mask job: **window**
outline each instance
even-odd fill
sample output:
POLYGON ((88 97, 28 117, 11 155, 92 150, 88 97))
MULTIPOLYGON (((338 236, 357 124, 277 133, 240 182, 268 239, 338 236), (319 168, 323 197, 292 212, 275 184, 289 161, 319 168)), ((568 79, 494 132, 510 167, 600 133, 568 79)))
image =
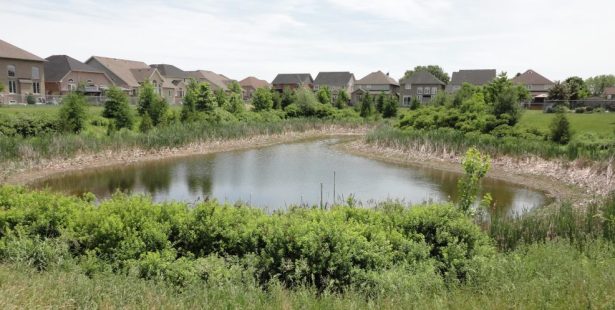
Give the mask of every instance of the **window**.
POLYGON ((93 80, 89 79, 86 81, 86 82, 88 86, 93 86, 94 85, 93 80))
POLYGON ((41 78, 40 77, 39 68, 37 67, 32 67, 32 78, 33 80, 37 80, 41 78))
POLYGON ((406 90, 410 90, 411 89, 411 85, 412 84, 409 83, 405 84, 405 88, 406 90))
POLYGON ((423 93, 423 88, 422 87, 418 87, 417 89, 417 93, 418 95, 422 95, 423 93))
POLYGON ((424 95, 429 95, 430 93, 430 89, 429 87, 425 87, 424 90, 424 95))
POLYGON ((369 85, 369 84, 365 86, 367 90, 368 89, 371 89, 372 87, 372 85, 369 85))
POLYGON ((16 70, 14 65, 8 65, 7 68, 8 73, 8 77, 15 77, 16 75, 16 70))
POLYGON ((404 96, 403 99, 403 105, 406 106, 410 106, 412 102, 412 97, 410 96, 404 96))
POLYGON ((17 92, 17 85, 15 80, 9 80, 8 84, 9 88, 9 93, 13 94, 17 92))
POLYGON ((76 84, 75 84, 73 79, 69 79, 68 81, 68 85, 67 87, 68 91, 75 91, 77 88, 76 84))
POLYGON ((432 87, 431 92, 432 95, 436 95, 437 91, 437 87, 432 87))
POLYGON ((40 94, 40 82, 33 82, 33 93, 36 94, 40 94))

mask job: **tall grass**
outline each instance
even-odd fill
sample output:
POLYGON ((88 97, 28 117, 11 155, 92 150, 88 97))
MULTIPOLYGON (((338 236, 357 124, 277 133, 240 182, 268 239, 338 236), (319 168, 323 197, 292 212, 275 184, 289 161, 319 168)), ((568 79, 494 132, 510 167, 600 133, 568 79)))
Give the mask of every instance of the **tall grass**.
POLYGON ((366 138, 366 143, 375 144, 381 146, 402 149, 426 149, 433 153, 454 152, 461 155, 471 147, 476 147, 483 152, 495 156, 505 155, 520 156, 535 155, 547 159, 559 158, 571 160, 579 159, 598 160, 607 160, 615 157, 615 144, 586 144, 579 142, 574 142, 563 146, 549 141, 526 139, 511 137, 498 138, 492 135, 467 133, 449 129, 427 130, 404 130, 384 125, 369 132, 366 138))
POLYGON ((0 161, 29 160, 45 159, 59 157, 70 157, 80 153, 122 150, 134 148, 145 149, 157 149, 179 147, 192 143, 216 140, 226 140, 263 135, 269 135, 327 129, 333 127, 357 128, 366 125, 361 121, 332 121, 313 119, 290 119, 276 122, 243 122, 223 124, 215 124, 204 122, 200 122, 181 124, 175 124, 158 128, 146 133, 140 133, 126 130, 117 132, 109 136, 84 133, 85 134, 49 134, 30 138, 14 137, 0 137, 0 161))

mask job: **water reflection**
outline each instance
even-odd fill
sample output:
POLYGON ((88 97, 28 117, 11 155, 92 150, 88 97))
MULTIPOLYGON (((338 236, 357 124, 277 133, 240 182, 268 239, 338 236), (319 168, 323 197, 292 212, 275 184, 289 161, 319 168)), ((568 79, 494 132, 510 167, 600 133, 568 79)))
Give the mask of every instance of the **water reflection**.
MULTIPOLYGON (((439 170, 395 165, 347 154, 330 147, 336 139, 280 145, 272 147, 160 161, 74 173, 58 176, 39 183, 34 187, 46 187, 71 194, 93 193, 100 198, 107 197, 117 190, 133 193, 143 193, 151 195, 155 201, 178 200, 192 202, 210 197, 223 201, 234 202, 240 200, 255 206, 272 209, 283 208, 291 204, 320 204, 322 183, 322 202, 330 204, 334 201, 333 171, 336 172, 335 195, 337 199, 345 199, 352 196, 361 201, 395 199, 411 202, 456 200, 457 183, 461 174, 439 170)), ((516 212, 544 204, 546 199, 541 193, 494 179, 486 179, 483 183, 483 190, 490 193, 501 212, 516 212)))

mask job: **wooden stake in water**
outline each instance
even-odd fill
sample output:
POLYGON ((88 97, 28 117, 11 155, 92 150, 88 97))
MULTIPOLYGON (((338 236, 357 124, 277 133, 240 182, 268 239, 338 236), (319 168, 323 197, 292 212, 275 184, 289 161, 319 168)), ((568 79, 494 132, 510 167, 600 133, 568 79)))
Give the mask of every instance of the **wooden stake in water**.
POLYGON ((320 183, 320 206, 322 210, 323 208, 323 183, 320 183))

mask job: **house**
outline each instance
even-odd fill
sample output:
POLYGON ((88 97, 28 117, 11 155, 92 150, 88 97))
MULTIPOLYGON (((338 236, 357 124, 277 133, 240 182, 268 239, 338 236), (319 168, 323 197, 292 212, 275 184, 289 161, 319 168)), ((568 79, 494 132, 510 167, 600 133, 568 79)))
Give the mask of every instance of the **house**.
POLYGON ((351 104, 355 104, 359 103, 363 96, 367 93, 371 95, 377 95, 381 93, 384 93, 388 95, 399 96, 399 83, 394 79, 390 77, 388 73, 386 74, 381 71, 377 71, 369 74, 363 78, 355 82, 355 86, 351 96, 351 104))
POLYGON ((453 93, 459 90, 464 83, 471 84, 477 86, 481 86, 489 83, 495 79, 497 74, 495 69, 478 69, 476 70, 460 70, 456 72, 453 72, 452 77, 450 83, 446 87, 446 91, 449 93, 453 93))
POLYGON ((511 80, 512 82, 520 85, 524 85, 530 93, 532 99, 532 103, 537 103, 542 104, 548 98, 548 94, 551 88, 555 85, 552 81, 532 70, 527 70, 524 74, 519 74, 511 80))
POLYGON ((425 71, 418 71, 408 78, 402 78, 400 81, 400 104, 403 106, 410 106, 414 97, 417 99, 419 103, 428 103, 440 92, 445 90, 446 84, 430 73, 425 71))
POLYGON ((339 92, 344 90, 349 96, 352 92, 356 81, 354 74, 347 72, 320 72, 314 81, 314 90, 318 91, 321 87, 326 86, 331 90, 332 96, 332 100, 335 101, 339 92))
POLYGON ((242 88, 243 92, 243 96, 244 100, 250 100, 257 88, 266 88, 268 89, 272 87, 271 86, 267 81, 255 78, 255 77, 250 76, 240 81, 239 83, 242 88))
POLYGON ((278 74, 272 82, 272 88, 279 92, 283 92, 284 89, 287 88, 295 90, 301 87, 306 87, 313 90, 314 85, 314 81, 310 73, 291 73, 289 74, 278 74))
POLYGON ((209 85, 213 91, 221 89, 228 92, 228 86, 232 80, 224 75, 218 74, 214 72, 205 70, 198 70, 196 71, 191 71, 187 72, 189 76, 199 82, 203 82, 209 84, 209 85))
POLYGON ((174 103, 181 103, 185 93, 186 88, 188 83, 191 78, 189 74, 186 72, 173 65, 167 64, 154 64, 149 66, 152 68, 156 68, 164 78, 172 83, 175 89, 174 103))
POLYGON ((8 104, 13 103, 26 103, 28 95, 33 95, 36 101, 40 103, 45 101, 44 95, 45 93, 45 76, 44 59, 0 39, 0 67, 2 71, 0 71, 0 83, 4 86, 4 90, 0 95, 0 103, 8 104))
POLYGON ((164 78, 156 68, 152 68, 143 62, 97 56, 93 56, 85 62, 91 66, 106 73, 111 79, 115 85, 123 89, 131 96, 137 96, 139 88, 145 81, 151 82, 157 90, 157 93, 169 102, 174 102, 175 87, 171 82, 164 78))
POLYGON ((107 89, 114 84, 109 76, 101 70, 95 68, 66 55, 54 55, 46 58, 47 61, 44 66, 46 75, 45 86, 47 95, 63 95, 76 90, 79 85, 83 85, 86 94, 100 96, 105 89, 107 89))
POLYGON ((603 96, 608 100, 615 100, 615 87, 608 87, 604 89, 603 96))

